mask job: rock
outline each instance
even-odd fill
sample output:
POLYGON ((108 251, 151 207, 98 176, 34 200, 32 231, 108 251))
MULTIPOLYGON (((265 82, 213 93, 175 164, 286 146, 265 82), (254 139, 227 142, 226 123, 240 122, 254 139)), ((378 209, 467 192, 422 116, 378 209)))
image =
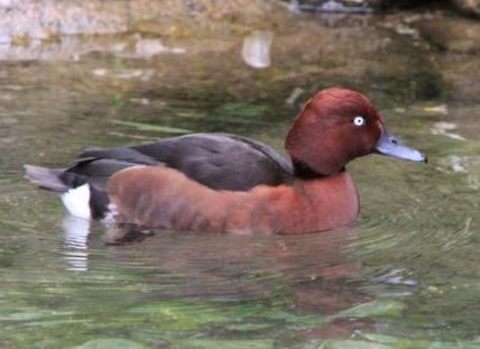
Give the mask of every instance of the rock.
MULTIPOLYGON (((105 70, 105 64, 90 67, 89 73, 97 77, 96 83, 124 86, 125 90, 145 89, 164 91, 166 86, 174 86, 177 91, 200 91, 198 95, 212 91, 221 91, 227 96, 240 96, 253 99, 282 98, 295 106, 315 90, 332 85, 341 85, 366 91, 375 99, 388 101, 439 98, 444 90, 442 76, 430 59, 430 51, 407 35, 400 35, 381 26, 382 18, 374 16, 347 16, 351 21, 334 23, 328 20, 323 26, 316 16, 301 15, 294 21, 287 12, 280 10, 269 0, 251 0, 246 7, 246 0, 165 0, 160 8, 159 2, 143 0, 130 0, 131 10, 128 28, 143 28, 142 33, 113 36, 93 36, 65 35, 51 41, 31 40, 29 44, 0 46, 0 58, 8 60, 30 59, 77 59, 115 56, 126 60, 125 67, 118 70, 105 70), (176 33, 168 27, 173 23, 186 32, 192 31, 192 37, 170 36, 161 33, 176 33), (128 62, 132 59, 149 59, 147 70, 143 62, 128 62), (141 23, 154 23, 153 27, 140 26, 141 23), (291 94, 296 88, 301 88, 300 93, 291 94), (191 88, 191 80, 196 82, 195 89, 191 88)), ((82 4, 95 2, 110 3, 111 0, 88 0, 82 4)), ((40 0, 26 0, 27 5, 40 0)), ((51 1, 49 7, 58 3, 51 1)), ((71 4, 70 0, 60 3, 71 4)), ((11 0, 14 5, 18 0, 11 0)))
POLYGON ((211 33, 213 31, 228 34, 232 32, 248 32, 252 26, 269 27, 282 17, 288 15, 285 7, 277 0, 231 0, 227 1, 211 0, 166 0, 162 1, 140 0, 131 0, 129 4, 131 17, 131 29, 146 33, 159 35, 187 36, 211 33))
POLYGON ((262 25, 269 25, 272 13, 282 13, 287 14, 285 7, 280 5, 277 0, 231 0, 227 1, 209 0, 166 0, 162 1, 142 0, 127 0, 123 1, 113 0, 57 1, 31 0, 0 0, 0 43, 9 43, 16 40, 19 44, 27 44, 31 40, 39 39, 43 40, 55 38, 62 35, 95 34, 115 34, 138 30, 160 35, 188 35, 203 34, 215 31, 229 31, 242 29, 253 24, 262 25))
POLYGON ((128 29, 128 9, 124 1, 104 1, 98 0, 78 1, 53 1, 31 0, 5 0, 0 3, 0 37, 4 37, 39 39, 46 39, 55 35, 68 34, 103 34, 123 32, 128 29))

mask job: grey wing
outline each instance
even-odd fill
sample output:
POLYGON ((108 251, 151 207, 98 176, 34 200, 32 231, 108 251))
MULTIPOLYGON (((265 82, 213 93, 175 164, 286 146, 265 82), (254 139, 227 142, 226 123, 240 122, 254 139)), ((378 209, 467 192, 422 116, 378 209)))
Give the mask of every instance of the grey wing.
POLYGON ((199 133, 167 139, 156 143, 138 146, 131 148, 137 151, 184 173, 189 177, 213 189, 228 190, 247 190, 259 184, 272 185, 278 185, 290 181, 292 177, 293 171, 291 164, 283 157, 271 148, 261 143, 240 136, 218 133, 203 134, 199 133))
POLYGON ((60 170, 56 175, 66 187, 76 187, 86 182, 91 184, 101 191, 105 190, 108 179, 116 172, 135 165, 166 166, 177 169, 190 178, 203 184, 213 189, 244 191, 261 184, 276 186, 291 180, 293 171, 290 163, 270 147, 244 137, 225 134, 204 134, 200 133, 165 139, 158 142, 131 147, 104 148, 90 148, 81 153, 75 162, 69 168, 60 170))

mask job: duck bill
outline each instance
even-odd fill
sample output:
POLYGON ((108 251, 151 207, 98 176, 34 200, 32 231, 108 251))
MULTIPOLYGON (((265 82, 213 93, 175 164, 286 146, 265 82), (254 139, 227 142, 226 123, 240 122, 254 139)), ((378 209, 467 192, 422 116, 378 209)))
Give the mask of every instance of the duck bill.
POLYGON ((427 162, 427 158, 424 154, 413 148, 407 146, 403 144, 399 141, 384 127, 382 129, 382 133, 379 140, 374 149, 374 152, 382 155, 391 157, 406 161, 419 162, 427 162))

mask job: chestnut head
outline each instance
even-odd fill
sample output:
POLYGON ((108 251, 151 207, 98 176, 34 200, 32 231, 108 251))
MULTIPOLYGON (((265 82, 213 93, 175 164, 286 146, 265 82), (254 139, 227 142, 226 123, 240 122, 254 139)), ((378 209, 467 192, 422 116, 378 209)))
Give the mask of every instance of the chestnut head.
POLYGON ((286 138, 286 148, 291 157, 296 169, 305 169, 309 172, 321 175, 332 175, 342 170, 348 162, 356 158, 373 153, 377 153, 410 161, 426 161, 426 157, 416 150, 403 145, 388 132, 375 106, 362 93, 342 88, 329 88, 319 92, 308 101, 296 119, 286 138))

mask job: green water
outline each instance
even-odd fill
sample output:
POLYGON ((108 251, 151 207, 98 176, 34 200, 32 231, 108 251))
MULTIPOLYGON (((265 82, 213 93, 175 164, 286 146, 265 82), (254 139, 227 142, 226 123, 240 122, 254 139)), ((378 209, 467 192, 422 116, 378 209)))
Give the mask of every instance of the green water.
POLYGON ((95 52, 71 61, 0 62, 0 347, 11 348, 330 348, 480 348, 480 238, 479 227, 480 181, 479 104, 451 102, 438 74, 421 64, 414 47, 385 53, 382 44, 387 38, 400 48, 406 40, 371 26, 340 33, 330 28, 311 32, 318 24, 310 23, 300 35, 290 32, 274 37, 271 68, 256 70, 245 64, 240 57, 241 37, 196 42, 182 41, 175 44, 188 48, 185 55, 165 54, 149 60, 95 52), (127 145, 188 132, 221 131, 246 135, 267 143, 281 151, 284 136, 300 105, 317 89, 339 83, 361 89, 375 100, 392 132, 429 155, 429 165, 405 163, 376 156, 359 159, 349 166, 360 190, 362 211, 356 226, 318 234, 290 237, 220 235, 166 232, 124 237, 98 223, 91 224, 68 216, 55 196, 38 190, 23 180, 22 163, 62 166, 86 145, 103 146, 127 145), (300 43, 306 35, 320 36, 322 30, 329 32, 319 49, 304 49, 300 43), (344 40, 358 46, 358 56, 352 48, 332 49, 330 43, 344 40), (365 48, 358 40, 355 30, 378 40, 365 48), (330 58, 342 54, 343 61, 330 58))

